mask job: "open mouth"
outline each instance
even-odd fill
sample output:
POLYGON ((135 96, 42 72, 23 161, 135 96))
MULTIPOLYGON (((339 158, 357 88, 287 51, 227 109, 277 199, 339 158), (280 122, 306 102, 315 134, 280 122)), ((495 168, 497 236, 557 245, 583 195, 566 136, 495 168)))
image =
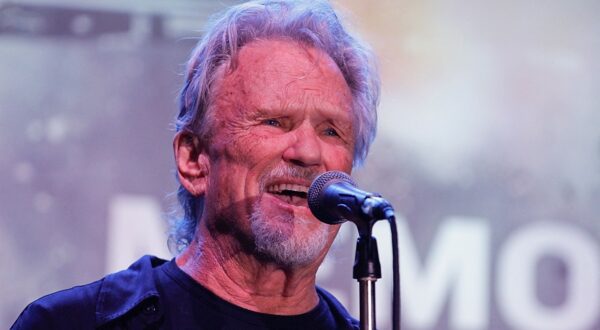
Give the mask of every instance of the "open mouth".
POLYGON ((303 185, 285 183, 283 184, 276 184, 268 186, 267 192, 272 194, 277 198, 287 203, 297 206, 307 206, 307 197, 308 187, 303 185))

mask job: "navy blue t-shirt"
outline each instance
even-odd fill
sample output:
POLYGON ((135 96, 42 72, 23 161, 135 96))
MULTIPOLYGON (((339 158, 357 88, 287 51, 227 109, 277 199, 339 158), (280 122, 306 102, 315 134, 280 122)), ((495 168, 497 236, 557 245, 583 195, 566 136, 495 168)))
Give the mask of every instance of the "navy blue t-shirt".
MULTIPOLYGON (((164 306, 167 310, 165 324, 169 329, 209 329, 238 330, 243 329, 247 330, 270 329, 295 329, 328 330, 341 328, 339 324, 322 294, 319 294, 320 298, 318 305, 308 313, 292 316, 283 316, 259 313, 244 309, 223 300, 206 289, 177 267, 175 263, 169 263, 162 268, 158 275, 159 291, 164 299, 164 306)), ((344 308, 339 305, 335 308, 344 308)))

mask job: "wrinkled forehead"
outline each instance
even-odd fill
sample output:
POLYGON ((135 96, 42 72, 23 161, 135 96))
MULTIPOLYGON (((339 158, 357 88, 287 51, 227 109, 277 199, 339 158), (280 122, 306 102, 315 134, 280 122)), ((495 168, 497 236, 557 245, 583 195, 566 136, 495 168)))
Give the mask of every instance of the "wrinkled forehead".
POLYGON ((273 108, 287 106, 284 102, 307 102, 307 104, 296 104, 296 106, 318 106, 331 111, 337 111, 344 116, 350 116, 352 98, 350 90, 337 64, 322 50, 295 42, 284 40, 259 40, 250 43, 241 48, 231 65, 221 67, 218 80, 214 85, 219 98, 234 96, 240 97, 258 107, 269 107, 273 108), (302 100, 293 100, 300 95, 306 99, 302 100), (311 100, 318 103, 310 105, 311 100))
POLYGON ((257 40, 249 43, 240 49, 237 56, 236 63, 240 69, 245 71, 252 70, 257 66, 263 68, 268 68, 272 71, 277 72, 283 71, 293 73, 300 77, 316 73, 315 69, 319 74, 337 75, 341 76, 341 72, 336 64, 327 53, 315 47, 294 41, 279 39, 271 39, 267 40, 257 40))

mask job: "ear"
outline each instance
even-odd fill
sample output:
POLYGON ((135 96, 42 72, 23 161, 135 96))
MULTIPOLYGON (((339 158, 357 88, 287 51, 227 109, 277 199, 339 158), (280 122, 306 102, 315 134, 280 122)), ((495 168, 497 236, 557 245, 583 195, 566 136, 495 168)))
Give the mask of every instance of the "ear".
POLYGON ((177 173, 179 181, 183 187, 196 197, 204 195, 206 190, 209 164, 206 151, 198 136, 188 131, 180 131, 175 137, 173 143, 174 152, 177 169, 177 173))

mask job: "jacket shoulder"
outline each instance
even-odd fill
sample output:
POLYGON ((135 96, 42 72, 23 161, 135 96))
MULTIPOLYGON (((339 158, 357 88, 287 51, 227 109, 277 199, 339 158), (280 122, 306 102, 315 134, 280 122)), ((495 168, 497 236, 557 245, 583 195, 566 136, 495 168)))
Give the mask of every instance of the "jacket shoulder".
POLYGON ((36 300, 27 306, 10 329, 53 329, 78 328, 82 325, 87 324, 87 325, 94 324, 95 318, 96 302, 103 279, 92 283, 56 292, 42 297, 36 300))
POLYGON ((98 327, 114 320, 124 315, 145 301, 159 296, 153 279, 153 269, 165 263, 162 259, 150 256, 144 256, 131 265, 128 269, 108 275, 102 279, 88 284, 71 288, 47 295, 33 302, 27 306, 10 329, 82 329, 98 327))
POLYGON ((358 320, 351 316, 344 306, 329 292, 322 288, 317 286, 317 292, 321 299, 323 299, 329 307, 333 315, 336 320, 339 329, 346 329, 357 330, 360 328, 360 324, 358 320))

